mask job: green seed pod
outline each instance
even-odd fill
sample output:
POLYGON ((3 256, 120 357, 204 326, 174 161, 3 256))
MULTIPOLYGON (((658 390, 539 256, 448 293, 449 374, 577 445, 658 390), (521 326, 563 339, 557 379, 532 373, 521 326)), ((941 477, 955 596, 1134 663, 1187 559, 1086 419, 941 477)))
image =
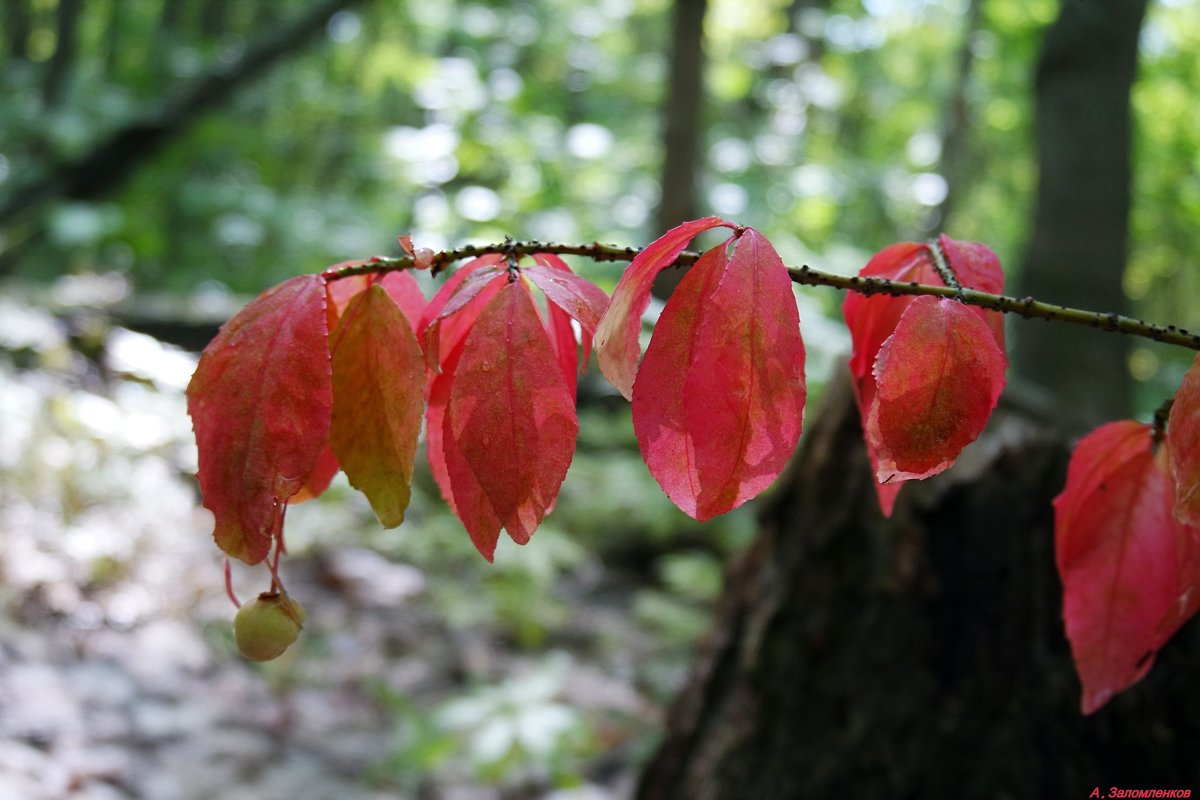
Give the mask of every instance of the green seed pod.
POLYGON ((297 638, 305 620, 305 612, 300 604, 283 593, 263 593, 255 600, 242 606, 234 618, 234 634, 240 653, 249 660, 261 662, 275 659, 285 651, 297 638))

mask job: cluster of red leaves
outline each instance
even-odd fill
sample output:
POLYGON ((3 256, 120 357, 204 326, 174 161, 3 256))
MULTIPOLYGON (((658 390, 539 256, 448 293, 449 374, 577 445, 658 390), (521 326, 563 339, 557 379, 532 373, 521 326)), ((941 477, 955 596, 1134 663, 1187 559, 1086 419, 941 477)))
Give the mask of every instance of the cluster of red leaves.
MULTIPOLYGON (((993 411, 1005 382, 1006 359, 1002 315, 945 298, 849 294, 842 311, 852 336, 853 349, 850 364, 868 452, 878 481, 877 492, 885 516, 890 516, 902 482, 930 477, 948 468, 965 446, 977 438, 993 411)), ((937 248, 962 287, 998 294, 1003 290, 1003 274, 995 254, 983 244, 954 241, 943 235, 935 244, 899 243, 876 254, 858 276, 945 286, 935 262, 937 248)))
POLYGON ((485 256, 462 267, 427 305, 414 278, 406 271, 332 279, 338 270, 370 262, 346 262, 321 275, 296 277, 261 295, 225 325, 205 351, 187 393, 199 450, 199 479, 205 504, 214 514, 216 543, 229 555, 251 564, 261 562, 280 539, 283 507, 321 494, 339 468, 367 498, 384 526, 399 526, 409 502, 414 461, 424 413, 428 458, 439 487, 483 555, 491 560, 502 526, 518 543, 525 543, 553 503, 573 454, 577 429, 575 398, 577 371, 586 364, 594 331, 609 299, 602 291, 574 275, 557 256, 538 254, 531 266, 510 269, 502 256, 485 256), (538 311, 529 283, 545 294, 545 311, 538 311), (584 356, 581 364, 573 321, 580 327, 584 356))
MULTIPOLYGON (((323 492, 339 468, 367 496, 381 521, 392 527, 402 522, 408 499, 421 416, 422 357, 412 327, 426 303, 414 279, 406 272, 381 276, 361 276, 328 283, 322 275, 299 275, 263 293, 228 322, 205 350, 186 394, 198 445, 200 485, 206 506, 214 513, 216 543, 229 555, 251 564, 264 560, 279 534, 284 503, 302 501, 323 492)), ((334 269, 365 263, 349 262, 334 269)))
POLYGON ((736 507, 764 490, 781 472, 799 439, 805 397, 804 353, 790 279, 781 259, 761 234, 714 217, 680 225, 636 257, 610 299, 554 255, 537 254, 523 267, 498 254, 479 257, 455 272, 427 305, 410 274, 338 276, 338 270, 371 262, 341 263, 320 276, 295 277, 255 299, 223 328, 204 353, 187 394, 199 449, 199 477, 205 504, 215 514, 217 543, 229 555, 254 565, 281 544, 283 507, 321 494, 339 469, 366 495, 383 525, 396 526, 405 518, 422 417, 431 474, 481 553, 491 560, 502 529, 524 545, 553 505, 574 453, 578 425, 575 409, 576 382, 596 339, 601 369, 632 402, 634 424, 645 461, 670 498, 693 518, 706 519, 736 507), (676 260, 693 236, 716 226, 734 230, 728 241, 708 251, 692 268, 662 314, 641 367, 639 336, 653 278, 676 260), (532 288, 545 299, 540 309, 532 288))
MULTIPOLYGON (((595 341, 601 370, 630 403, 643 460, 668 497, 683 511, 701 521, 729 511, 765 490, 783 470, 800 437, 805 399, 805 355, 789 273, 770 243, 757 231, 710 216, 680 225, 647 247, 629 264, 610 301, 599 289, 578 277, 556 255, 538 254, 524 267, 498 254, 478 258, 459 269, 428 304, 408 272, 343 276, 337 271, 370 261, 340 263, 322 275, 296 277, 261 295, 227 324, 205 351, 187 394, 200 452, 199 477, 205 502, 216 517, 216 541, 227 554, 253 564, 264 559, 281 536, 283 506, 320 495, 339 468, 365 494, 384 526, 400 525, 407 507, 422 417, 431 473, 480 552, 491 560, 502 529, 523 545, 552 507, 572 458, 578 426, 575 410, 576 381, 595 341), (639 336, 653 281, 699 233, 725 227, 732 234, 696 260, 663 310, 643 359, 639 336), (541 310, 531 289, 545 297, 541 310)), ((853 296, 845 308, 855 339, 854 367, 867 440, 888 513, 898 481, 925 477, 944 469, 980 431, 1001 389, 1005 364, 998 317, 951 300, 853 296)), ((997 291, 1002 280, 994 257, 984 246, 943 239, 936 245, 966 285, 997 291)), ((862 274, 937 283, 931 246, 905 243, 877 255, 862 274)))
MULTIPOLYGON (((199 478, 205 504, 215 515, 215 540, 227 554, 254 565, 281 548, 284 506, 320 495, 340 468, 367 498, 384 526, 399 526, 407 509, 422 419, 431 474, 481 554, 491 561, 502 529, 523 545, 552 508, 573 456, 577 431, 576 383, 595 343, 600 370, 630 403, 642 459, 664 491, 682 511, 701 521, 734 509, 767 488, 782 471, 800 437, 805 399, 805 355, 789 273, 768 241, 754 229, 710 217, 682 224, 645 248, 627 268, 610 299, 553 255, 537 254, 524 266, 503 255, 485 255, 461 267, 427 303, 409 272, 340 276, 339 270, 371 261, 341 263, 321 275, 294 277, 259 296, 224 326, 202 356, 187 395, 199 450, 199 478), (665 305, 643 357, 639 339, 655 276, 675 263, 693 237, 717 227, 730 230, 728 238, 699 257, 665 305)), ((1200 606, 1200 358, 1177 393, 1163 444, 1150 426, 1130 421, 1106 424, 1079 442, 1070 464, 1067 485, 1055 502, 1057 562, 1063 584, 1065 627, 1083 686, 1083 711, 1088 714, 1147 673, 1159 648, 1200 606)), ((948 298, 850 294, 842 309, 854 343, 850 366, 882 510, 890 517, 901 483, 941 473, 982 432, 1004 386, 1007 364, 1001 315, 948 298)), ((1004 275, 988 247, 941 237, 936 242, 895 244, 872 257, 859 277, 1002 292, 1004 275)), ((418 250, 414 259, 429 267, 433 254, 418 250)))
POLYGON ((668 497, 684 512, 701 521, 733 509, 767 488, 781 472, 799 440, 805 398, 804 351, 790 278, 779 256, 760 233, 711 217, 680 225, 643 250, 624 273, 597 332, 599 368, 632 405, 633 422, 643 459, 668 497), (707 251, 690 269, 671 296, 660 317, 639 368, 641 314, 648 305, 654 277, 675 261, 692 237, 719 225, 736 230, 727 241, 707 251))
POLYGON ((445 499, 463 523, 479 551, 491 561, 502 527, 518 544, 525 544, 552 506, 573 456, 577 430, 575 399, 577 373, 586 362, 594 332, 608 300, 602 291, 577 276, 555 255, 536 254, 535 265, 516 271, 508 268, 502 256, 484 256, 464 266, 439 290, 417 325, 432 375, 427 388, 427 450, 432 471, 445 499), (547 300, 545 317, 539 314, 527 281, 541 290, 547 300), (572 320, 580 326, 584 357, 580 364, 572 320))
POLYGON ((1056 560, 1063 586, 1064 621, 1075 664, 1083 686, 1082 709, 1085 714, 1094 712, 1119 692, 1141 679, 1149 670, 1159 649, 1200 607, 1200 517, 1196 494, 1200 484, 1200 357, 1187 374, 1171 408, 1165 439, 1160 442, 1152 426, 1130 420, 1107 423, 1080 440, 1071 457, 1065 489, 1056 499, 1056 560))

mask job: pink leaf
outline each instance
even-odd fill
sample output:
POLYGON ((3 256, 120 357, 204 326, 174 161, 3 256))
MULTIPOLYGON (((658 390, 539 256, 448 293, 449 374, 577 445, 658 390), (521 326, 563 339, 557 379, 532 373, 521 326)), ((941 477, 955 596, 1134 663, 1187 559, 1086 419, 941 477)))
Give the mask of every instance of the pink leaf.
POLYGON ((564 381, 574 402, 577 393, 578 373, 578 346, 570 316, 556 304, 548 302, 546 312, 546 327, 550 343, 563 374, 564 381))
POLYGON ((499 287, 491 282, 500 273, 492 268, 504 261, 501 255, 487 255, 469 262, 454 273, 429 302, 416 329, 417 338, 421 342, 428 364, 435 370, 440 369, 442 354, 450 352, 467 334, 486 302, 499 287), (473 313, 461 313, 469 306, 473 313), (475 302, 483 294, 483 302, 475 302), (459 297, 460 289, 464 294, 459 297))
POLYGON ((800 435, 804 398, 804 351, 799 332, 799 321, 788 273, 770 244, 754 229, 744 229, 731 256, 726 256, 727 242, 705 253, 679 284, 659 320, 633 389, 633 420, 643 457, 662 489, 684 512, 702 521, 735 508, 768 487, 784 467, 800 435))
POLYGON ((671 265, 691 240, 701 232, 719 226, 736 227, 731 223, 714 216, 680 224, 649 245, 635 257, 620 279, 596 332, 596 348, 601 371, 623 396, 630 400, 640 353, 641 315, 649 304, 652 284, 659 272, 671 265))
MULTIPOLYGON (((597 287, 574 274, 559 257, 548 254, 534 254, 537 265, 522 269, 522 274, 546 294, 552 323, 550 327, 551 336, 564 369, 578 365, 580 371, 586 367, 597 325, 608 304, 608 297, 597 287), (568 321, 564 328, 560 321, 554 322, 562 315, 568 315, 580 325, 580 341, 583 351, 583 363, 578 361, 573 330, 568 321)), ((567 380, 574 396, 576 377, 572 374, 567 380)))
MULTIPOLYGON (((894 474, 888 465, 882 468, 874 444, 866 433, 866 424, 876 399, 875 364, 880 349, 915 298, 850 293, 844 302, 843 313, 852 337, 851 371, 869 456, 874 473, 894 474)), ((859 273, 859 277, 877 277, 905 283, 914 282, 938 286, 944 285, 927 244, 907 242, 893 245, 877 253, 859 273)), ((972 242, 959 242, 942 235, 938 241, 962 287, 992 292, 1002 292, 1003 277, 998 260, 986 246, 972 242)), ((971 310, 984 320, 1002 351, 1004 346, 1002 314, 975 308, 971 310)), ((878 483, 876 489, 884 515, 890 517, 900 485, 878 483)))
POLYGON ((1079 442, 1070 461, 1066 486, 1055 501, 1057 566, 1063 585, 1064 623, 1083 688, 1082 713, 1092 714, 1114 695, 1141 679, 1149 671, 1158 650, 1197 609, 1200 556, 1200 530, 1179 523, 1170 512, 1175 498, 1162 453, 1154 454, 1150 426, 1132 421, 1105 424, 1079 442))
POLYGON ((526 542, 555 498, 573 456, 577 426, 574 406, 538 312, 523 282, 506 283, 488 304, 467 337, 452 382, 443 425, 443 443, 449 480, 460 517, 480 552, 491 560, 500 524, 519 545, 526 542), (459 493, 460 485, 481 487, 489 508, 466 507, 459 493))
POLYGON ((925 478, 944 470, 956 459, 961 449, 978 437, 994 409, 1005 382, 1006 359, 986 323, 967 306, 957 301, 922 295, 909 304, 894 331, 879 350, 874 369, 876 391, 865 426, 866 437, 877 459, 877 478, 880 483, 925 478))
POLYGON ((381 285, 397 306, 403 313, 408 322, 411 329, 415 331, 422 317, 426 304, 424 296, 416 280, 408 270, 387 272, 378 279, 377 283, 381 285))
POLYGON ((587 334, 594 335, 602 317, 609 304, 609 298, 603 291, 588 281, 575 275, 559 258, 537 253, 534 257, 539 265, 523 268, 522 273, 553 302, 575 319, 587 334))

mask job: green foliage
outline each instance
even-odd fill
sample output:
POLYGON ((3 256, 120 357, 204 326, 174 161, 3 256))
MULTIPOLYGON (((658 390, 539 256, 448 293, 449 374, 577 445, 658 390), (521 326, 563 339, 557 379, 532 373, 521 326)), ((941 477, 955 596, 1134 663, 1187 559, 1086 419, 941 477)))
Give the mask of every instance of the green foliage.
MULTIPOLYGON (((393 235, 410 230, 429 246, 521 236, 645 242, 658 193, 659 134, 670 4, 661 0, 568 1, 559 3, 361 4, 336 16, 324 35, 204 119, 111 196, 89 203, 61 202, 53 208, 45 236, 22 249, 17 267, 27 276, 53 277, 65 270, 125 272, 140 289, 190 291, 207 279, 244 293, 361 252, 395 252, 393 235)), ((701 212, 734 215, 768 234, 791 262, 809 259, 846 271, 884 243, 923 235, 948 179, 957 192, 946 230, 990 242, 1004 263, 1019 267, 1035 176, 1031 155, 1031 80, 1042 30, 1056 14, 1052 0, 1017 5, 985 3, 979 29, 971 33, 971 74, 965 88, 968 131, 956 175, 943 174, 943 136, 967 21, 968 0, 935 4, 880 0, 832 0, 800 10, 781 0, 755 5, 713 0, 706 25, 709 104, 702 140, 701 212)), ((134 1, 82 4, 77 55, 62 102, 47 113, 39 97, 46 65, 55 50, 53 13, 32 14, 28 61, 8 55, 0 80, 0 198, 73 156, 302 12, 307 4, 169 3, 134 1)), ((1144 315, 1196 328, 1195 310, 1184 300, 1200 290, 1190 254, 1200 189, 1187 167, 1200 151, 1194 63, 1200 20, 1194 3, 1153 3, 1144 33, 1135 107, 1138 134, 1133 233, 1126 287, 1144 315)), ((1140 345, 1130 364, 1148 403, 1177 383, 1187 363, 1140 345)), ((4 248, 29 233, 21 226, 5 233, 4 248)))

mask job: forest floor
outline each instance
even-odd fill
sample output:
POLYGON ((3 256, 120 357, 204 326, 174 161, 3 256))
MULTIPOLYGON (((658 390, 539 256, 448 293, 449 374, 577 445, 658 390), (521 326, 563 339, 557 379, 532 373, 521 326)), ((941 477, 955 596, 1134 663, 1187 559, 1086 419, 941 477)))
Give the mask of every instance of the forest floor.
MULTIPOLYGON (((199 506, 194 480, 195 456, 182 392, 196 357, 99 320, 52 318, 0 294, 0 796, 29 800, 145 798, 155 800, 419 798, 599 800, 629 796, 638 764, 652 751, 665 704, 686 674, 687 657, 719 587, 721 556, 746 530, 751 518, 736 516, 706 544, 677 512, 646 494, 654 485, 628 450, 627 422, 599 414, 593 441, 621 440, 612 453, 583 442, 558 510, 527 547, 501 546, 494 566, 477 556, 425 476, 419 478, 408 523, 385 532, 341 476, 324 498, 294 508, 288 515, 289 555, 282 570, 289 591, 309 612, 299 643, 273 664, 254 665, 238 657, 231 635, 232 606, 223 588, 223 560, 211 539, 211 516, 199 506)), ((267 586, 266 570, 234 566, 234 586, 244 600, 267 586)))

